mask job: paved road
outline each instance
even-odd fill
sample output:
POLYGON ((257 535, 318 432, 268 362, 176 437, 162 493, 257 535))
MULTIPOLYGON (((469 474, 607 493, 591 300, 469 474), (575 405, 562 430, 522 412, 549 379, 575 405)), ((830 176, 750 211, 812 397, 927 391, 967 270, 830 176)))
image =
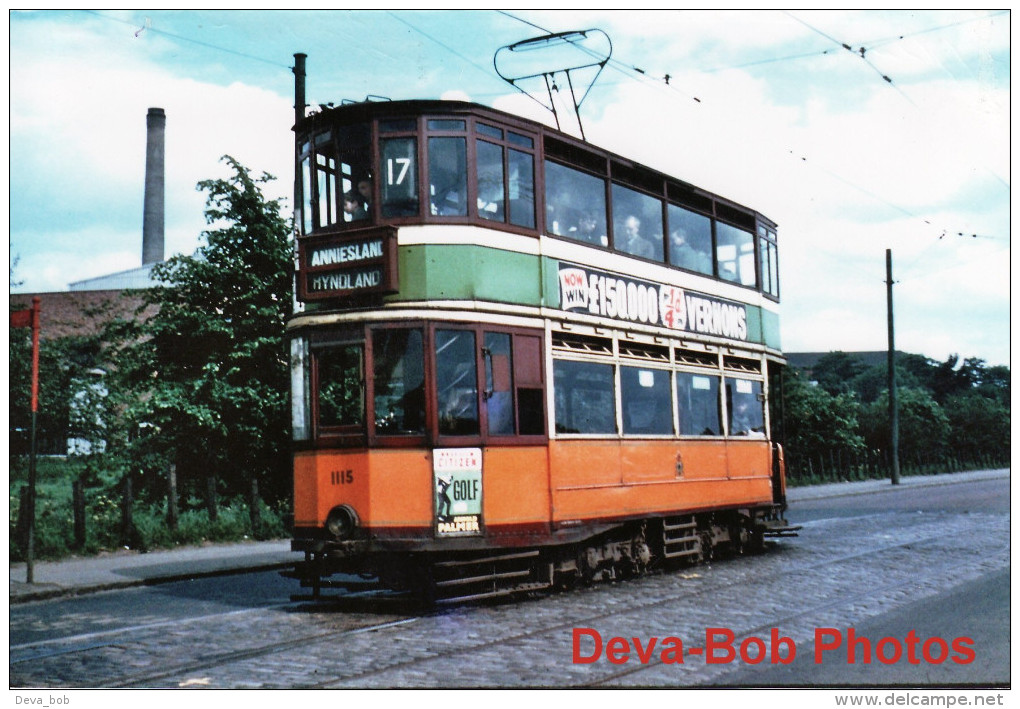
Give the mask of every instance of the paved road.
POLYGON ((631 581, 515 602, 460 607, 422 616, 396 603, 352 601, 332 606, 289 603, 286 596, 297 589, 273 574, 235 576, 97 594, 83 598, 25 604, 11 609, 10 686, 75 687, 500 687, 769 686, 783 673, 792 684, 1003 682, 1002 665, 986 662, 995 643, 991 639, 1008 613, 1009 524, 1007 479, 950 485, 938 492, 898 490, 797 503, 790 518, 806 523, 800 538, 784 540, 764 555, 732 559, 631 581), (815 628, 854 628, 868 638, 905 637, 909 632, 952 639, 967 633, 982 638, 974 648, 981 658, 948 677, 948 665, 896 663, 891 669, 908 673, 894 677, 884 665, 863 676, 845 661, 764 669, 739 662, 708 663, 706 632, 709 627, 732 630, 734 648, 751 637, 768 640, 773 627, 797 649, 798 658, 810 657, 815 628), (684 645, 683 662, 658 650, 645 655, 652 639, 675 638, 684 645), (627 650, 615 643, 612 662, 607 651, 612 637, 625 638, 627 650), (976 592, 983 593, 984 605, 961 606, 976 592), (574 662, 578 658, 599 656, 592 662, 574 662), (594 634, 604 645, 596 654, 594 634))

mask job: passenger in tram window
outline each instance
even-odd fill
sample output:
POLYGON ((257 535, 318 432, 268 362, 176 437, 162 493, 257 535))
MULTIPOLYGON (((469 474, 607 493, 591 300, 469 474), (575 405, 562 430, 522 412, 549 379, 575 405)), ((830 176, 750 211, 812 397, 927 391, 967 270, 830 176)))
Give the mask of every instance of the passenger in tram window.
POLYGON ((344 194, 344 212, 350 215, 350 221, 366 220, 368 216, 365 204, 358 192, 351 190, 344 194))
POLYGON ((705 274, 711 274, 712 266, 710 254, 693 246, 688 240, 687 230, 682 227, 678 227, 671 232, 670 245, 670 263, 705 274))
POLYGON ((734 406, 731 419, 730 435, 749 436, 762 436, 764 428, 760 408, 757 412, 754 407, 756 400, 752 395, 735 395, 734 400, 734 406))
POLYGON ((641 222, 637 216, 631 215, 624 220, 622 227, 619 231, 619 238, 617 244, 618 249, 633 255, 646 258, 654 258, 654 250, 652 244, 640 234, 641 222))
POLYGON ((561 189, 547 205, 547 224, 551 233, 560 236, 572 236, 572 230, 576 230, 580 217, 580 212, 572 205, 574 199, 568 189, 561 189))
POLYGON ((594 213, 589 212, 581 215, 577 226, 570 229, 570 236, 582 242, 604 246, 608 246, 608 239, 604 232, 604 229, 599 229, 598 220, 594 213))
POLYGON ((370 207, 372 198, 372 181, 371 177, 366 175, 360 178, 357 183, 357 189, 365 208, 366 212, 370 211, 370 207))

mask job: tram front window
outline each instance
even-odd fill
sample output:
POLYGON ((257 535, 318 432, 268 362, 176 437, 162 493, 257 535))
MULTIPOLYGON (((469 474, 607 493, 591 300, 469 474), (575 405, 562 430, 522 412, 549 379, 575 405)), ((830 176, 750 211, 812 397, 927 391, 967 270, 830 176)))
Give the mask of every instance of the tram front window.
POLYGON ((717 234, 717 244, 718 276, 725 280, 747 286, 756 286, 754 246, 754 238, 752 234, 743 230, 722 222, 718 221, 716 226, 717 234))
POLYGON ((425 424, 424 371, 424 351, 421 331, 409 329, 380 329, 373 332, 372 339, 375 428, 378 435, 406 435, 423 433, 425 424))
POLYGON ((475 333, 470 331, 450 330, 437 330, 435 338, 436 381, 437 389, 440 435, 479 435, 479 426, 475 333))
POLYGON ((347 428, 360 427, 364 420, 364 404, 362 366, 363 352, 361 345, 351 344, 322 350, 317 353, 318 399, 318 428, 347 428))

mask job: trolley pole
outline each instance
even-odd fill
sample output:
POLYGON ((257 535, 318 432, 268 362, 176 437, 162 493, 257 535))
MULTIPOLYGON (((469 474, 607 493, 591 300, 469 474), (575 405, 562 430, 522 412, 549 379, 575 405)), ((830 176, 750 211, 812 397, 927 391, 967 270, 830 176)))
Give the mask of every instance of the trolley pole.
POLYGON ((898 410, 895 369, 894 320, 893 309, 893 286, 891 249, 886 249, 886 256, 887 285, 888 367, 889 413, 890 425, 891 459, 892 466, 891 475, 891 484, 896 485, 900 484, 900 472, 898 452, 899 442, 898 410))

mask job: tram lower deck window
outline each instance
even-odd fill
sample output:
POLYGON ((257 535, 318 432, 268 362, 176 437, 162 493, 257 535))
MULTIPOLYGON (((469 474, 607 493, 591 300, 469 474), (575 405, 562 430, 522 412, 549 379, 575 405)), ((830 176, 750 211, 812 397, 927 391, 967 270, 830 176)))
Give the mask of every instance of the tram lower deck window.
POLYGON ((625 434, 669 434, 673 433, 672 410, 672 399, 670 383, 670 375, 669 371, 626 366, 622 366, 620 372, 621 402, 623 417, 623 430, 625 434))
POLYGON ((676 388, 678 407, 680 435, 722 435, 723 430, 719 394, 719 377, 715 375, 678 372, 676 376, 676 388))
POLYGON ((414 329, 395 328, 374 330, 372 338, 375 430, 378 435, 409 435, 425 433, 425 396, 424 353, 422 331, 414 329))
POLYGON ((555 360, 553 370, 555 401, 555 429, 559 433, 596 434, 616 434, 616 416, 614 370, 613 365, 565 360, 555 360))

